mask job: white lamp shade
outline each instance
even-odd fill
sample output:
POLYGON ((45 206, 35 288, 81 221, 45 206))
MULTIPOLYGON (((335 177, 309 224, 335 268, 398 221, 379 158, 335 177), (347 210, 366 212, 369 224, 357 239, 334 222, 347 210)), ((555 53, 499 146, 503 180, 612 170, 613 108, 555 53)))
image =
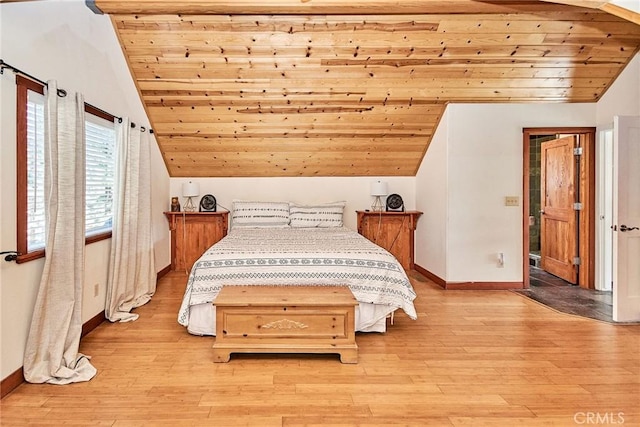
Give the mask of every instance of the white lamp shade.
POLYGON ((389 193, 388 192, 387 182, 381 181, 374 181, 371 185, 371 195, 374 196, 385 196, 389 193))
POLYGON ((199 195, 199 184, 197 183, 187 182, 189 183, 183 183, 182 186, 182 193, 183 197, 194 197, 199 195))

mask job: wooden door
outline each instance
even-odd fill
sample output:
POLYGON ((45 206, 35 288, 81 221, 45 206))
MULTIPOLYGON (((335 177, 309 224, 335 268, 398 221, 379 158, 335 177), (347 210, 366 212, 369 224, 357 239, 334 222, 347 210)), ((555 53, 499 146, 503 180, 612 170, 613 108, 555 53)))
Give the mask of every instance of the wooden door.
POLYGON ((640 189, 638 185, 640 181, 640 117, 614 117, 614 137, 613 222, 614 226, 613 249, 613 321, 640 321, 640 189))
POLYGON ((573 135, 542 143, 541 156, 541 227, 540 231, 541 245, 541 266, 544 270, 573 284, 577 284, 577 267, 574 263, 574 257, 578 257, 577 234, 577 220, 574 205, 576 198, 576 171, 574 153, 574 149, 577 145, 577 136, 573 135))

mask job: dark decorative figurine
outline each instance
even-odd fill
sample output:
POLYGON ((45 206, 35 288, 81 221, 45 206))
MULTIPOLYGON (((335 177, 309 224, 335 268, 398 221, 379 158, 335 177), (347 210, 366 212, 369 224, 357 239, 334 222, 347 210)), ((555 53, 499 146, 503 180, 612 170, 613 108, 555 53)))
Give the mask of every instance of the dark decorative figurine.
POLYGON ((179 198, 177 197, 172 197, 171 200, 171 212, 180 212, 180 207, 179 198))

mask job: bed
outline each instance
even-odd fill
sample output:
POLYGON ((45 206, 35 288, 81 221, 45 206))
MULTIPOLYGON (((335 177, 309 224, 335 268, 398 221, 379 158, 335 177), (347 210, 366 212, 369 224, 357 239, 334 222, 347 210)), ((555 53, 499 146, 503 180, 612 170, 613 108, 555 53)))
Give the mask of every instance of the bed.
POLYGON ((189 333, 197 335, 215 335, 215 300, 222 287, 228 285, 276 285, 281 286, 312 285, 331 285, 348 286, 359 303, 356 309, 356 332, 386 332, 387 316, 400 308, 412 319, 418 318, 413 303, 416 295, 405 272, 393 255, 352 230, 343 226, 342 217, 343 203, 314 206, 300 206, 288 203, 277 204, 277 208, 269 204, 258 204, 266 219, 257 214, 255 209, 242 209, 248 206, 255 207, 249 202, 234 202, 231 230, 228 235, 210 248, 196 261, 190 273, 177 320, 189 333))

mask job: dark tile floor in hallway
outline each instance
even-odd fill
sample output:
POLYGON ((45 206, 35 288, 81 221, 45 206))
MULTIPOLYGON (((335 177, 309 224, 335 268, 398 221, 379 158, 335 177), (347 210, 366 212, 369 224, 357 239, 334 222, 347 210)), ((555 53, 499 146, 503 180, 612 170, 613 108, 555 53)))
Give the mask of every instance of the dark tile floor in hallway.
POLYGON ((576 286, 571 285, 567 282, 536 267, 530 266, 530 289, 515 290, 519 293, 561 312, 587 317, 612 323, 612 292, 605 291, 589 290, 576 286))

